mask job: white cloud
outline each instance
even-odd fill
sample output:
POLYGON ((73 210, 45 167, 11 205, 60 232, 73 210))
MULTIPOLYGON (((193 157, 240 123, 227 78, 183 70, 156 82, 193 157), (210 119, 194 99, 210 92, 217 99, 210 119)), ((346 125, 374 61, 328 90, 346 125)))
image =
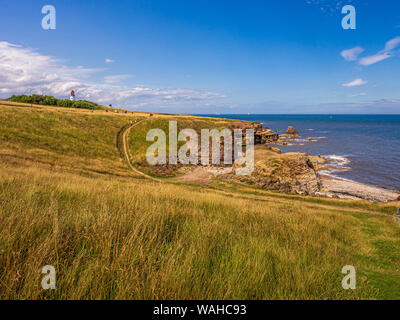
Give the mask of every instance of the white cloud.
POLYGON ((388 51, 395 49, 400 43, 400 36, 399 36, 392 39, 387 42, 386 41, 385 49, 383 50, 388 51))
POLYGON ((115 61, 115 60, 107 58, 105 60, 106 63, 114 63, 115 61))
POLYGON ((383 53, 378 53, 374 55, 370 56, 360 59, 359 64, 365 66, 369 66, 376 63, 387 59, 393 56, 393 54, 386 52, 381 52, 383 53))
POLYGON ((364 66, 368 66, 387 59, 393 56, 394 56, 395 52, 393 51, 399 44, 400 46, 400 38, 399 36, 390 40, 385 44, 385 48, 374 55, 366 57, 363 58, 359 60, 359 64, 364 66))
POLYGON ((344 50, 340 53, 343 58, 348 61, 355 61, 357 60, 359 55, 363 52, 364 52, 364 49, 361 47, 356 47, 351 49, 345 50, 344 50))
POLYGON ((345 102, 323 103, 316 106, 312 113, 318 112, 318 110, 324 110, 322 111, 329 114, 331 113, 356 114, 354 113, 371 114, 399 114, 400 108, 400 100, 386 99, 382 99, 378 100, 374 100, 359 102, 345 102))
POLYGON ((200 107, 215 103, 225 96, 216 93, 190 89, 175 88, 164 89, 140 87, 128 87, 119 83, 131 76, 127 75, 113 75, 104 77, 104 82, 97 82, 92 80, 92 76, 96 75, 105 70, 86 68, 81 66, 75 67, 64 66, 61 61, 51 56, 42 55, 35 50, 2 41, 0 45, 0 98, 6 98, 13 94, 30 94, 35 93, 53 95, 59 98, 67 98, 70 90, 75 89, 78 99, 85 99, 105 104, 111 103, 123 106, 127 106, 149 110, 160 109, 168 111, 168 107, 173 107, 175 111, 181 110, 185 111, 189 108, 200 107))
POLYGON ((361 79, 362 78, 358 78, 348 83, 341 84, 345 87, 352 87, 364 85, 368 82, 361 79))
POLYGON ((352 97, 366 96, 367 94, 364 92, 359 93, 350 95, 352 97))
POLYGON ((115 75, 105 76, 104 79, 106 83, 114 84, 117 83, 123 82, 123 81, 128 79, 132 77, 131 75, 127 74, 121 74, 119 75, 115 75))
POLYGON ((374 64, 392 57, 395 55, 395 50, 400 44, 400 35, 386 42, 384 49, 383 49, 375 54, 359 59, 359 55, 365 51, 362 47, 355 47, 351 49, 344 50, 340 53, 343 58, 348 61, 358 61, 359 64, 365 66, 369 66, 374 64))

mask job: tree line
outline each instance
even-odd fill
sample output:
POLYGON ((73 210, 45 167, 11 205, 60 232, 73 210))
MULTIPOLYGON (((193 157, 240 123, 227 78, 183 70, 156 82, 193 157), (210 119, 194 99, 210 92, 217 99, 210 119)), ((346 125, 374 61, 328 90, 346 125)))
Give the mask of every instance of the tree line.
POLYGON ((55 106, 69 108, 78 108, 94 110, 104 109, 96 103, 84 100, 71 101, 66 99, 58 99, 52 96, 34 94, 29 96, 27 95, 13 95, 7 100, 14 102, 26 103, 44 105, 51 106, 55 106))

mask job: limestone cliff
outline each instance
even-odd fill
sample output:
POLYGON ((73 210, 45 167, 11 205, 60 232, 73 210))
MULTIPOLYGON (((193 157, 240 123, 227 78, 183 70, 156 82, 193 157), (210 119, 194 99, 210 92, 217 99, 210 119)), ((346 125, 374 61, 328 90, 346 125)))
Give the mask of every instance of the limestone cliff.
POLYGON ((274 158, 270 158, 265 160, 259 161, 255 164, 255 171, 253 175, 257 179, 257 183, 264 188, 306 195, 310 195, 314 194, 320 190, 321 184, 314 167, 307 154, 303 153, 287 153, 274 158))
POLYGON ((275 153, 275 154, 264 159, 256 161, 254 171, 251 176, 241 177, 232 177, 236 180, 239 180, 244 183, 248 183, 260 188, 277 191, 300 194, 301 195, 314 195, 321 190, 321 181, 317 174, 312 162, 307 154, 303 153, 289 153, 283 154, 275 153))
POLYGON ((253 129, 254 131, 254 144, 256 145, 269 143, 278 141, 279 137, 278 133, 275 132, 268 128, 263 128, 262 124, 255 122, 249 123, 242 122, 238 123, 234 123, 232 126, 232 129, 241 129, 242 131, 243 139, 245 143, 246 131, 246 129, 253 129))

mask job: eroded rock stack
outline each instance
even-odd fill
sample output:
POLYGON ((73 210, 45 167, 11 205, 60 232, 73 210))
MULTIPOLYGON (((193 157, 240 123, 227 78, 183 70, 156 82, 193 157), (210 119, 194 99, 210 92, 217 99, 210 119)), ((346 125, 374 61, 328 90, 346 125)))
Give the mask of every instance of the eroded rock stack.
POLYGON ((246 134, 246 129, 253 129, 254 131, 254 143, 255 145, 275 142, 279 140, 279 135, 275 132, 268 128, 263 128, 262 124, 257 122, 247 123, 242 122, 244 123, 235 123, 232 125, 232 129, 240 129, 242 130, 242 134, 243 144, 245 144, 246 134))
POLYGON ((298 132, 294 127, 290 126, 289 126, 286 132, 286 136, 297 137, 299 137, 299 133, 298 132))
POLYGON ((289 153, 283 155, 279 158, 265 160, 256 163, 254 176, 256 179, 258 185, 263 188, 286 192, 294 193, 304 195, 313 195, 321 189, 321 183, 313 165, 306 153, 289 153))

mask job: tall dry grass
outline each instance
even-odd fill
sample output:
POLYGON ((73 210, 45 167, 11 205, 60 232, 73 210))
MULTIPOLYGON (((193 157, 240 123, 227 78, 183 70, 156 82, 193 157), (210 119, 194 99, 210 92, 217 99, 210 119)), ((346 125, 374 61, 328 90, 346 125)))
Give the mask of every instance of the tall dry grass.
MULTIPOLYGON (((359 210, 390 212, 392 206, 379 207, 365 203, 346 205, 342 202, 275 194, 243 188, 224 193, 210 188, 150 182, 131 175, 117 148, 117 134, 129 119, 125 116, 100 113, 91 113, 0 106, 0 299, 345 299, 398 297, 400 284, 398 255, 400 251, 400 227, 393 222, 390 216, 370 214, 359 210), (355 265, 357 272, 357 290, 347 292, 341 288, 342 266, 355 265), (41 268, 46 265, 53 265, 57 272, 56 290, 45 291, 41 287, 41 268)), ((188 117, 177 117, 184 125, 205 126, 213 124, 188 117)), ((131 153, 136 144, 131 140, 131 153)))
POLYGON ((360 290, 353 292, 344 291, 341 286, 341 267, 347 264, 358 264, 352 253, 362 250, 356 218, 351 216, 303 208, 286 204, 265 203, 253 200, 233 199, 204 190, 188 189, 178 186, 146 182, 92 179, 66 174, 52 174, 40 169, 19 169, 13 172, 2 173, 0 188, 0 255, 0 298, 5 299, 273 299, 329 299, 375 297, 375 293, 361 278, 358 283, 360 290), (46 265, 54 265, 57 272, 57 290, 46 291, 41 288, 41 268, 46 265))

